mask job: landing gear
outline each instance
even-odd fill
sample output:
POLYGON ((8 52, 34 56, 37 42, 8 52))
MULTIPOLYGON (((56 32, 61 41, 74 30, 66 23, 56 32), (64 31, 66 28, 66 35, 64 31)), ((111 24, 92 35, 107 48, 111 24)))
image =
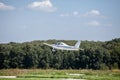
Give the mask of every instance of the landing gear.
POLYGON ((56 51, 53 47, 52 51, 55 52, 56 51))
POLYGON ((53 47, 52 52, 56 52, 56 51, 53 47))

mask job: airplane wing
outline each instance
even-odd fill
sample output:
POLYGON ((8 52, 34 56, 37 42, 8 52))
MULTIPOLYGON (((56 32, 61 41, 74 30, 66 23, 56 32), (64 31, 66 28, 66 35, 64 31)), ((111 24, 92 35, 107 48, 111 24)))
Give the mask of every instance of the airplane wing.
POLYGON ((51 47, 55 47, 53 45, 46 43, 42 43, 44 44, 51 47))

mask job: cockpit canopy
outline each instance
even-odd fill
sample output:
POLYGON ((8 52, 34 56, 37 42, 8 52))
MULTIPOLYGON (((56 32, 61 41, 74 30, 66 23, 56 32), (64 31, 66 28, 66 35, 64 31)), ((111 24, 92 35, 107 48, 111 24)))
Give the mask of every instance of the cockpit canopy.
POLYGON ((67 46, 68 45, 62 42, 57 42, 56 45, 63 45, 67 46))

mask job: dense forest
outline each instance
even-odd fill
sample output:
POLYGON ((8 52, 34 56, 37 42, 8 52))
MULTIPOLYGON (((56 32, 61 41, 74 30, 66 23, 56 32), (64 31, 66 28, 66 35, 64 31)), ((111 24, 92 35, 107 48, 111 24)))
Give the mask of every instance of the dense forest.
POLYGON ((81 41, 80 49, 81 48, 85 50, 73 51, 66 51, 56 50, 56 52, 52 52, 52 48, 45 45, 42 43, 46 42, 51 44, 54 43, 61 41, 66 43, 70 45, 73 45, 77 42, 74 40, 48 40, 44 41, 42 40, 20 43, 18 43, 12 42, 4 44, 2 42, 0 45, 0 69, 19 68, 31 68, 50 69, 88 69, 100 70, 107 69, 120 69, 120 38, 117 38, 110 41, 103 41, 105 42, 97 41, 81 41))

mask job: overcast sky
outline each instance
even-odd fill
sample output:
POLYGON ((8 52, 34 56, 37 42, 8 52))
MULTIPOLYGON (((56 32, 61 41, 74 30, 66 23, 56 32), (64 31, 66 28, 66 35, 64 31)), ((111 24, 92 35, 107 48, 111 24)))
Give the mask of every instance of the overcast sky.
POLYGON ((21 42, 37 40, 59 39, 70 40, 93 40, 97 41, 97 40, 101 41, 105 41, 110 40, 116 38, 120 38, 120 0, 0 0, 0 43, 9 42, 21 42))

